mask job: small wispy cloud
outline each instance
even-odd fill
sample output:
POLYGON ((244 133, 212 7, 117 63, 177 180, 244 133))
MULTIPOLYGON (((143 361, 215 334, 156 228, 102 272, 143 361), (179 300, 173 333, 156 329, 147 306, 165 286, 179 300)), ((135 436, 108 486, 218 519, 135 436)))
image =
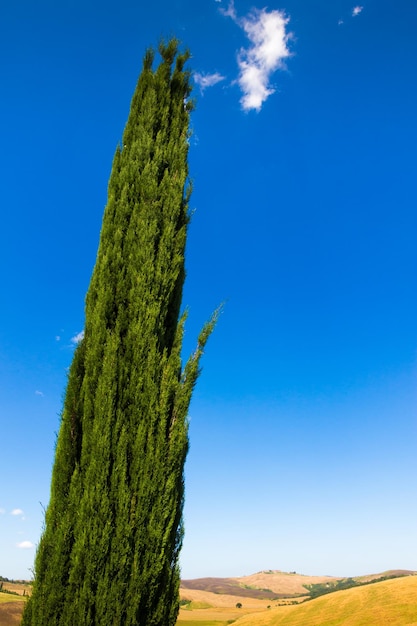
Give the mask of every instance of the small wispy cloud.
MULTIPOLYGON (((355 5, 351 10, 350 14, 347 15, 346 19, 349 19, 353 17, 353 18, 359 15, 364 10, 364 6, 359 5, 355 5)), ((345 24, 345 20, 343 17, 338 20, 338 24, 339 26, 345 24)))
POLYGON ((71 338, 71 343, 75 345, 77 345, 84 337, 84 330, 83 330, 71 338))
POLYGON ((195 82, 200 88, 202 94, 206 88, 211 87, 215 85, 224 80, 226 80, 224 76, 217 72, 213 73, 203 73, 195 72, 193 76, 195 82))
POLYGON ((221 13, 225 16, 230 17, 234 20, 237 20, 237 16, 236 11, 234 5, 234 0, 230 0, 229 4, 227 9, 221 8, 219 9, 221 13))
POLYGON ((12 510, 10 514, 13 516, 19 516, 24 514, 23 510, 19 508, 16 508, 12 510))
POLYGON ((61 339, 61 336, 60 335, 56 335, 55 338, 55 339, 58 343, 61 339))
POLYGON ((35 547, 35 543, 34 545, 31 541, 26 540, 16 544, 18 548, 23 549, 31 549, 35 547))
POLYGON ((0 509, 0 515, 4 515, 6 513, 5 509, 1 508, 0 509))
POLYGON ((239 72, 237 82, 241 89, 243 95, 240 101, 243 109, 247 111, 253 109, 259 111, 267 98, 275 92, 270 82, 272 74, 279 69, 285 69, 285 59, 292 55, 287 45, 293 34, 286 32, 289 19, 283 11, 275 10, 270 11, 255 9, 242 19, 237 16, 233 0, 226 10, 221 11, 223 15, 231 17, 236 24, 242 28, 251 44, 249 48, 240 50, 237 57, 239 72))
POLYGON ((41 391, 40 390, 36 390, 35 392, 35 396, 36 395, 43 397, 44 395, 45 394, 41 391))

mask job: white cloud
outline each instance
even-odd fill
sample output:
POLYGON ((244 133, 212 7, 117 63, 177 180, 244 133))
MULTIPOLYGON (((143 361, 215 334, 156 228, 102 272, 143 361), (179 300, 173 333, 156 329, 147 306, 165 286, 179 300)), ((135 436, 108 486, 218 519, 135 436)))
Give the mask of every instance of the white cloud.
POLYGON ((84 338, 84 330, 83 330, 71 338, 71 342, 76 345, 77 344, 84 338))
POLYGON ((11 515, 16 516, 22 515, 24 514, 23 510, 19 508, 16 508, 11 511, 11 515))
POLYGON ((195 83, 200 87, 201 94, 206 88, 211 87, 225 79, 226 78, 217 72, 211 74, 207 74, 196 72, 193 74, 195 83))
POLYGON ((276 10, 271 11, 255 9, 245 17, 241 18, 237 17, 233 2, 231 2, 227 10, 222 10, 223 14, 232 18, 244 31, 251 43, 250 47, 239 51, 237 60, 240 72, 237 81, 243 93, 240 103, 244 110, 254 109, 259 111, 266 100, 275 90, 270 83, 271 76, 276 70, 285 68, 284 59, 292 55, 287 45, 291 35, 286 29, 289 19, 284 12, 276 10))
POLYGON ((1 508, 0 509, 0 515, 4 515, 6 513, 5 509, 1 508))
POLYGON ((61 339, 61 336, 60 335, 56 335, 55 338, 55 339, 58 343, 61 339))
POLYGON ((355 6, 352 11, 352 16, 354 17, 358 15, 362 12, 364 7, 357 5, 359 6, 355 6))
POLYGON ((234 5, 234 0, 231 0, 227 9, 219 8, 220 12, 225 16, 231 17, 232 19, 236 21, 237 20, 237 16, 234 5))
POLYGON ((45 394, 41 391, 37 390, 35 392, 36 395, 41 396, 43 397, 44 395, 45 394))
POLYGON ((35 547, 35 545, 30 541, 26 541, 23 541, 17 544, 17 547, 21 549, 31 549, 35 547))

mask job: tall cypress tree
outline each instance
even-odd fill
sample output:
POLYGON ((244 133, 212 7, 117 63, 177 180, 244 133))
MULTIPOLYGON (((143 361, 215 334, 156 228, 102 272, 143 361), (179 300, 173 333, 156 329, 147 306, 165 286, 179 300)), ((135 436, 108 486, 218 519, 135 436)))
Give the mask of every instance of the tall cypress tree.
POLYGON ((184 496, 183 470, 188 447, 187 414, 192 392, 198 376, 200 356, 215 323, 215 317, 202 329, 195 352, 182 367, 181 352, 185 315, 180 316, 183 281, 189 193, 187 156, 188 152, 190 101, 190 73, 183 68, 189 54, 179 53, 176 39, 160 45, 161 63, 153 70, 154 51, 146 52, 121 145, 115 152, 97 259, 86 299, 85 335, 76 350, 70 370, 54 462, 50 501, 36 558, 34 589, 24 614, 22 626, 170 626, 175 624, 178 611, 179 568, 178 560, 182 539, 182 512, 184 496))

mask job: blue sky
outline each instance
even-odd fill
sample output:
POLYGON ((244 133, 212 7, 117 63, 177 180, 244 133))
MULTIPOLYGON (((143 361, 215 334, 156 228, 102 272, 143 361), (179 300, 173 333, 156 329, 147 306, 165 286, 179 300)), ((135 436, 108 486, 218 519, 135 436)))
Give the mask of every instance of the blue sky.
POLYGON ((3 2, 0 8, 0 53, 4 61, 0 103, 3 148, 1 155, 3 222, 0 250, 3 296, 0 311, 0 476, 0 574, 12 578, 29 578, 47 501, 55 441, 68 367, 78 333, 82 332, 84 300, 95 258, 112 158, 124 126, 145 49, 174 34, 191 50, 197 106, 192 118, 190 169, 194 184, 191 206, 195 211, 189 233, 184 304, 190 307, 184 351, 192 351, 199 328, 221 301, 227 302, 207 351, 190 412, 191 447, 186 468, 185 540, 181 560, 183 578, 244 575, 263 569, 295 570, 307 574, 355 575, 395 568, 417 569, 416 274, 416 227, 417 87, 415 82, 417 5, 410 1, 363 0, 359 5, 345 0, 292 0, 267 3, 177 0, 154 2, 75 0, 30 2, 3 2))

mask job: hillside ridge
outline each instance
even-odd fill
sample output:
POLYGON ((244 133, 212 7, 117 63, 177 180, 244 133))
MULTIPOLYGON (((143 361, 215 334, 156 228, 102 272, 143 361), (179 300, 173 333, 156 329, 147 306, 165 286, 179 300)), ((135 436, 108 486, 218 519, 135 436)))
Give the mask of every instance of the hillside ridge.
MULTIPOLYGON (((333 593, 295 606, 275 607, 251 615, 247 614, 235 621, 236 626, 317 626, 370 626, 379 626, 387 624, 391 626, 417 626, 417 575, 413 574, 385 580, 380 579, 370 584, 333 593)), ((182 626, 181 621, 177 626, 182 626)))
POLYGON ((286 572, 279 570, 264 570, 250 575, 238 577, 207 577, 181 580, 181 594, 186 596, 186 591, 197 590, 216 594, 261 599, 271 599, 310 597, 316 597, 325 593, 351 587, 393 578, 415 575, 416 571, 411 570, 395 569, 373 574, 369 574, 352 577, 318 576, 307 575, 294 572, 286 572))

